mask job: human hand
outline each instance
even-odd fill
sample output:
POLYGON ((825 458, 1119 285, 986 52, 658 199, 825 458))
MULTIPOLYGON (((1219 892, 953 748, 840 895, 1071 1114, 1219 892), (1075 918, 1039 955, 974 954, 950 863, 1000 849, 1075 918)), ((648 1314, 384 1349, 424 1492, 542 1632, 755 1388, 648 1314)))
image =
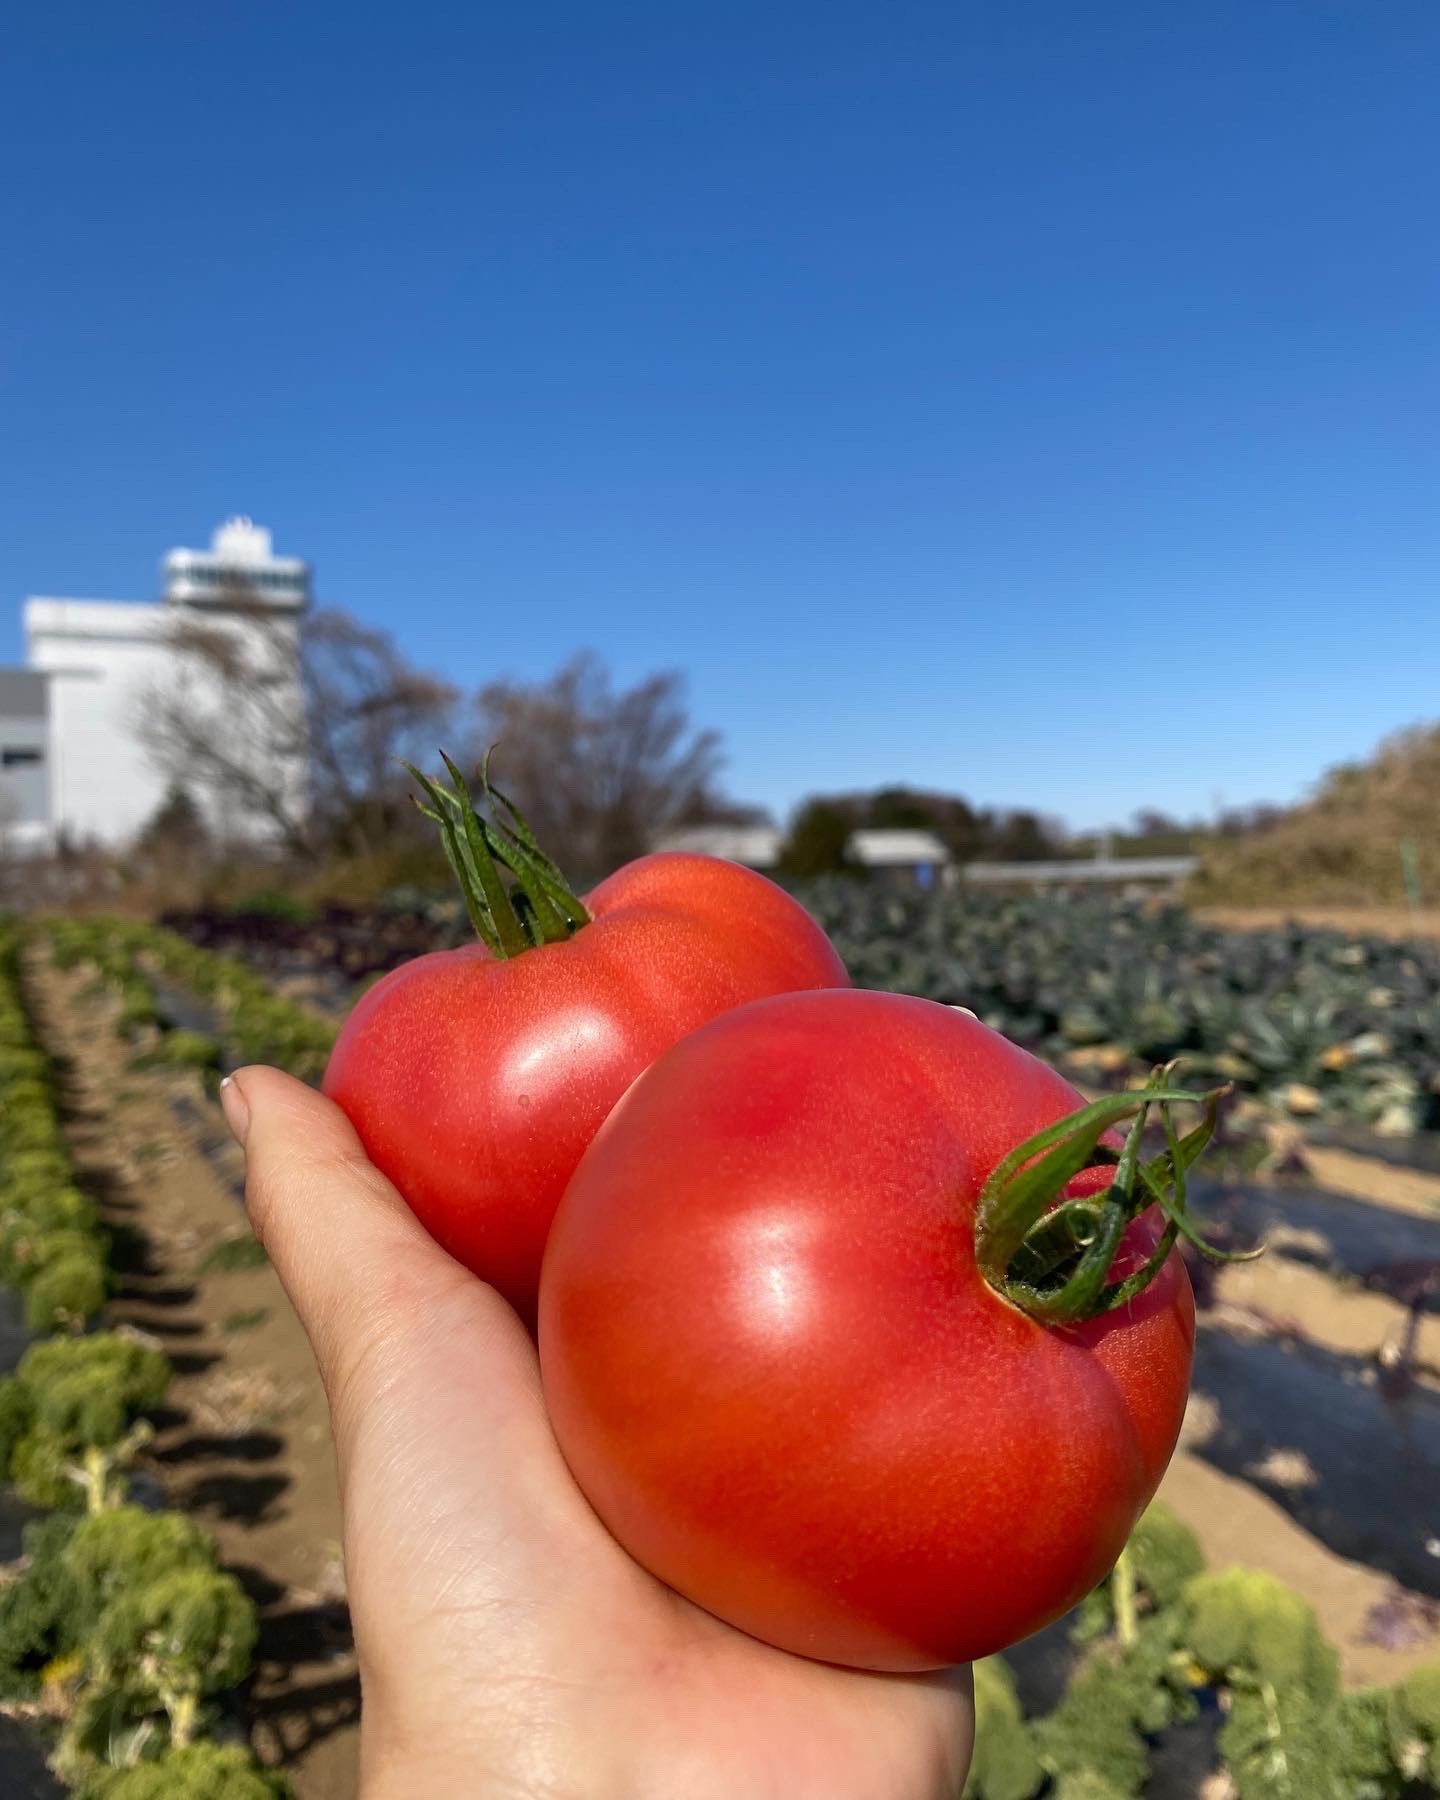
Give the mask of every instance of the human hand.
POLYGON ((345 1565, 362 1685, 361 1782, 362 1800, 466 1800, 466 1796, 657 1800, 893 1800, 958 1794, 969 1759, 973 1721, 968 1670, 913 1677, 873 1674, 810 1663, 759 1643, 701 1611, 647 1574, 615 1544, 572 1480, 548 1427, 535 1349, 512 1309, 435 1245, 373 1165, 340 1109, 299 1082, 268 1068, 248 1067, 221 1090, 228 1118, 246 1153, 249 1216, 308 1332, 329 1399, 343 1501, 345 1565))

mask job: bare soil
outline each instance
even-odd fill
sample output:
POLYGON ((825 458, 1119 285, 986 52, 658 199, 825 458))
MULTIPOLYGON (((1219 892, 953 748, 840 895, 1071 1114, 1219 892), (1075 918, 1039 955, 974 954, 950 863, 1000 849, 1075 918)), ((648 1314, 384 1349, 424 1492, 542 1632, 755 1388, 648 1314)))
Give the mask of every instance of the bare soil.
POLYGON ((1343 1678, 1347 1686, 1391 1685, 1416 1666, 1434 1661, 1440 1649, 1432 1611, 1370 1568, 1335 1555, 1297 1525, 1282 1507, 1242 1479, 1226 1475, 1184 1449, 1176 1457, 1161 1488, 1161 1497, 1199 1537, 1211 1567, 1238 1566, 1263 1569, 1303 1594, 1315 1608, 1328 1635, 1340 1651, 1343 1678), (1408 1647, 1390 1649, 1373 1641, 1378 1609, 1391 1604, 1403 1606, 1412 1640, 1408 1647))
POLYGON ((1271 929, 1293 921, 1312 927, 1334 929, 1357 935, 1372 935, 1402 940, 1418 937, 1440 939, 1440 908, 1423 908, 1413 913, 1405 906, 1353 906, 1298 904, 1248 907, 1218 906, 1195 908, 1196 916, 1218 927, 1236 930, 1271 929))
POLYGON ((206 1272, 205 1263, 221 1245, 250 1239, 241 1204, 242 1167, 218 1113, 194 1077, 134 1068, 136 1052, 113 1037, 105 1001, 85 999, 86 974, 62 975, 37 958, 28 972, 40 1030, 66 1074, 69 1131, 78 1166, 116 1234, 122 1284, 109 1316, 155 1337, 177 1371, 144 1472, 171 1504, 203 1522, 260 1607, 262 1627, 255 1675, 243 1700, 249 1735, 262 1761, 287 1769, 302 1800, 351 1800, 356 1791, 359 1689, 344 1600, 340 1510, 326 1406, 307 1340, 269 1264, 206 1272))
POLYGON ((1416 1665, 1440 1658, 1440 1319, 1433 1306, 1415 1309, 1364 1285, 1365 1271, 1440 1256, 1440 1180, 1343 1152, 1311 1149, 1304 1185, 1248 1189, 1217 1203, 1270 1246, 1265 1257, 1222 1270, 1212 1306, 1202 1312, 1195 1388, 1179 1450, 1160 1494, 1197 1534, 1213 1567, 1237 1564, 1265 1569, 1307 1595, 1339 1650, 1347 1684, 1391 1683, 1416 1665), (1387 1379, 1408 1340, 1414 1382, 1397 1393, 1387 1379))

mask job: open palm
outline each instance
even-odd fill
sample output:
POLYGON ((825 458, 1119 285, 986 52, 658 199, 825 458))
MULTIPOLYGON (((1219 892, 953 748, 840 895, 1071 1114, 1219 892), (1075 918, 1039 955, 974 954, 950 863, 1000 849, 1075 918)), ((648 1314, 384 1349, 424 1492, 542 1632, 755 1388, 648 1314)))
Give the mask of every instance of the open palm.
POLYGON ((330 1400, 344 1508, 346 1569, 363 1687, 361 1772, 363 1800, 482 1796, 605 1796, 665 1800, 846 1800, 958 1794, 969 1757, 972 1721, 968 1673, 892 1677, 835 1669, 778 1652, 720 1623, 645 1574, 610 1538, 571 1479, 547 1425, 534 1347, 511 1309, 431 1241, 364 1153, 343 1114, 320 1095, 272 1069, 245 1068, 226 1086, 226 1112, 246 1147, 250 1215, 309 1334, 330 1400))

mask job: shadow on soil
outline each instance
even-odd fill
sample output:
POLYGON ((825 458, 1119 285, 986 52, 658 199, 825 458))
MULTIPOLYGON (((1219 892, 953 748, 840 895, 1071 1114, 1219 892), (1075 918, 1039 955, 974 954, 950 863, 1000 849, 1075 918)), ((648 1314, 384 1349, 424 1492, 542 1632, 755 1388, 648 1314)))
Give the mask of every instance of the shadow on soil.
POLYGON ((246 1566, 233 1570, 262 1613, 262 1626, 246 1706, 253 1747, 267 1761, 284 1766, 301 1758, 313 1745, 356 1724, 360 1714, 359 1676, 349 1667, 330 1676, 322 1673, 326 1664, 347 1661, 353 1645, 349 1615, 343 1602, 318 1601, 310 1605, 283 1607, 285 1593, 262 1570, 246 1566))
POLYGON ((1387 1572, 1408 1588, 1440 1598, 1440 1560, 1434 1498, 1440 1490, 1440 1395, 1420 1386, 1398 1401, 1384 1397, 1373 1358, 1339 1352, 1313 1342, 1242 1336, 1203 1322, 1197 1341, 1194 1390, 1218 1405, 1218 1423, 1207 1441, 1191 1446, 1196 1454, 1230 1476, 1240 1477, 1267 1495, 1335 1553, 1387 1572))
MULTIPOLYGON (((1440 1262, 1440 1211, 1431 1217, 1394 1210, 1359 1199, 1304 1186, 1279 1185, 1268 1188, 1232 1185, 1222 1188, 1197 1183, 1195 1210, 1202 1221, 1218 1223, 1240 1243, 1261 1243, 1280 1233, 1271 1254, 1315 1267, 1341 1280, 1353 1280, 1385 1291, 1387 1271, 1440 1262), (1290 1234, 1304 1234, 1305 1242, 1290 1234)), ((1432 1311, 1440 1311, 1440 1292, 1420 1295, 1418 1303, 1432 1311)))
MULTIPOLYGON (((1440 1556, 1433 1497, 1440 1488, 1440 1394, 1416 1369, 1388 1362, 1378 1341, 1370 1354, 1338 1350, 1316 1340, 1282 1316, 1227 1319, 1223 1309, 1210 1314, 1215 1287, 1202 1270, 1196 1288, 1201 1310, 1193 1389, 1216 1404, 1219 1419, 1208 1440, 1191 1448, 1216 1468, 1259 1489, 1335 1553, 1381 1570, 1418 1593, 1440 1598, 1440 1556)), ((1420 1312, 1440 1308, 1440 1218, 1406 1213, 1305 1186, 1246 1187, 1201 1190, 1199 1211, 1230 1246, 1273 1240, 1270 1255, 1319 1269, 1335 1279, 1387 1294, 1411 1314, 1411 1345, 1420 1312)))
POLYGON ((193 1461, 218 1460, 250 1463, 267 1461, 282 1455, 285 1446, 283 1438, 271 1431, 253 1431, 239 1436, 197 1434, 166 1446, 153 1453, 152 1460, 162 1464, 181 1464, 193 1461))

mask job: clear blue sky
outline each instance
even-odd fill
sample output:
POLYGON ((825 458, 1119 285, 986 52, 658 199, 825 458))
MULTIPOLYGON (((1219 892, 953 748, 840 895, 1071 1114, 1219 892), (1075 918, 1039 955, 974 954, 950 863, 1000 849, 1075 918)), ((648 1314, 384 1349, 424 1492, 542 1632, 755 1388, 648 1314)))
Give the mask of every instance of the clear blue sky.
POLYGON ((317 5, 308 0, 50 0, 9 11, 0 79, 0 660, 19 656, 18 603, 27 591, 146 598, 162 551, 246 510, 316 563, 322 594, 393 630, 416 659, 464 681, 543 673, 585 643, 627 677, 672 664, 690 671, 695 717, 726 734, 733 791, 782 809, 807 789, 910 780, 1099 824, 1151 802, 1186 810, 1299 792, 1325 765, 1440 709, 1440 16, 1435 0, 987 0, 471 5, 317 5))

